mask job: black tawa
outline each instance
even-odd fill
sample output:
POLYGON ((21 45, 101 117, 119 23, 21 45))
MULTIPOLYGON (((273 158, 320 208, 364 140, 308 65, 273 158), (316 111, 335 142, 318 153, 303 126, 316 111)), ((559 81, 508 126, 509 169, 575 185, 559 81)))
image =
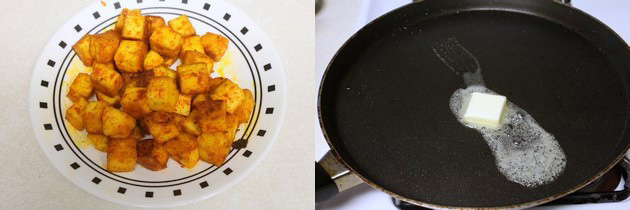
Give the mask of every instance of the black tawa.
POLYGON ((630 50, 627 44, 609 28, 589 15, 567 5, 546 0, 426 0, 399 8, 377 19, 359 31, 341 48, 328 66, 321 85, 318 108, 322 129, 333 152, 340 162, 370 185, 405 201, 428 207, 524 207, 545 203, 579 189, 603 174, 622 158, 630 143, 630 136, 628 131, 630 50), (555 136, 567 158, 567 164, 562 174, 554 182, 533 188, 525 187, 506 179, 498 170, 492 152, 479 132, 461 125, 449 109, 449 99, 456 89, 466 87, 461 76, 454 73, 436 55, 431 48, 432 44, 450 38, 455 39, 479 61, 486 87, 502 95, 529 113, 547 131, 555 136))

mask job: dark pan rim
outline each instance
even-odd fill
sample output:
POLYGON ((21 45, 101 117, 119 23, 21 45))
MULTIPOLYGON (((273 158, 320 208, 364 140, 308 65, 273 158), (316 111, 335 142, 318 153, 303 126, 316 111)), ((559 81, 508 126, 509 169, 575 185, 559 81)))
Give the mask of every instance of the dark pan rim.
MULTIPOLYGON (((383 188, 364 177, 348 164, 337 151, 331 141, 326 131, 322 118, 321 105, 322 91, 331 66, 333 62, 339 55, 342 50, 338 50, 331 59, 324 72, 319 86, 317 103, 318 119, 322 133, 334 156, 343 166, 370 186, 391 196, 397 199, 416 205, 429 208, 471 208, 471 207, 453 206, 440 205, 423 202, 409 198, 383 188)), ((583 182, 575 186, 560 193, 541 199, 525 203, 505 206, 491 207, 473 207, 484 209, 526 208, 540 205, 565 196, 582 188, 594 181, 603 175, 616 165, 623 158, 630 148, 630 143, 627 143, 621 153, 616 156, 615 160, 595 175, 583 182)), ((630 46, 613 30, 601 21, 585 12, 569 5, 559 2, 549 1, 563 6, 593 20, 597 23, 601 25, 616 37, 618 42, 624 43, 628 51, 630 51, 630 46)), ((384 17, 399 11, 402 8, 415 4, 419 4, 423 1, 418 1, 400 7, 384 14, 371 21, 356 32, 350 37, 346 41, 339 49, 343 49, 359 34, 369 26, 374 24, 384 17)), ((527 15, 532 15, 525 11, 503 10, 509 12, 515 12, 527 15)), ((625 124, 629 123, 627 117, 625 124)))

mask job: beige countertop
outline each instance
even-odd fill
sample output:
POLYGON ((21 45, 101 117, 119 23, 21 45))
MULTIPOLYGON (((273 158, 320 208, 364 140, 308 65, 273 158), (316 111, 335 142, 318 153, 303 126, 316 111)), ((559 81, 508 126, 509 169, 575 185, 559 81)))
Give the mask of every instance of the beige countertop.
MULTIPOLYGON (((0 25, 3 31, 0 35, 1 44, 0 69, 0 150, 0 209, 125 209, 129 207, 112 203, 98 198, 82 190, 63 177, 52 165, 41 150, 31 127, 28 106, 28 94, 30 78, 37 58, 53 33, 67 20, 82 9, 97 0, 63 1, 27 1, 2 1, 0 16, 0 25)), ((230 189, 205 200, 183 207, 187 209, 314 209, 314 183, 312 155, 314 151, 315 103, 316 95, 314 52, 314 34, 313 3, 308 1, 270 0, 263 1, 249 0, 235 0, 230 2, 246 13, 263 28, 275 46, 284 65, 288 88, 287 112, 285 116, 284 125, 270 153, 252 173, 230 189)))

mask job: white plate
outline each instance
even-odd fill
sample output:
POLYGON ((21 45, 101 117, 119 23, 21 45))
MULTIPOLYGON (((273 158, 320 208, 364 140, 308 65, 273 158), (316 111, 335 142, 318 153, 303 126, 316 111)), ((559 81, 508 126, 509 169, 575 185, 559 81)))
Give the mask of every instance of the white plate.
POLYGON ((269 150, 275 139, 281 126, 286 104, 286 84, 282 65, 273 47, 263 31, 246 15, 227 3, 219 0, 194 1, 182 0, 147 0, 125 1, 107 1, 106 5, 96 2, 80 12, 64 24, 53 36, 45 47, 36 63, 30 86, 29 102, 31 119, 35 133, 42 148, 49 159, 58 170, 73 183, 88 192, 106 200, 122 204, 147 207, 165 207, 183 205, 209 197, 232 186, 253 170, 269 150), (227 77, 234 80, 242 87, 252 90, 256 103, 253 115, 248 124, 241 125, 236 137, 246 139, 248 143, 245 149, 232 149, 224 165, 217 167, 200 161, 194 169, 184 169, 171 159, 168 163, 168 168, 157 172, 150 171, 138 165, 133 172, 113 173, 105 170, 106 154, 95 150, 85 139, 85 131, 77 132, 64 118, 66 109, 72 104, 65 96, 72 81, 79 72, 88 72, 92 69, 84 67, 72 49, 72 45, 86 33, 95 34, 113 27, 122 8, 142 9, 143 14, 162 16, 167 21, 183 14, 187 14, 199 35, 208 32, 218 33, 229 38, 230 44, 225 56, 215 67, 215 71, 222 72, 227 77))

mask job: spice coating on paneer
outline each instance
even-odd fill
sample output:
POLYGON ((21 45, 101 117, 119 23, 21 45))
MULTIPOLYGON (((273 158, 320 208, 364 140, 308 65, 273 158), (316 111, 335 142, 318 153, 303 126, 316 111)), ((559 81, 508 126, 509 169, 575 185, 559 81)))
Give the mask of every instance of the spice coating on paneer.
POLYGON ((185 37, 188 36, 194 35, 196 33, 194 28, 192 24, 186 15, 182 15, 172 20, 168 21, 168 25, 175 31, 185 37))
POLYGON ((105 65, 98 63, 94 65, 93 71, 90 76, 91 80, 91 83, 95 90, 111 97, 115 96, 123 85, 123 80, 121 75, 113 69, 105 65))
POLYGON ((93 62, 93 58, 90 53, 90 43, 91 35, 89 34, 85 34, 74 46, 73 44, 72 48, 78 56, 79 58, 85 66, 92 66, 93 62))
POLYGON ((137 156, 136 144, 136 140, 131 138, 110 138, 108 142, 107 153, 107 170, 113 172, 125 172, 134 170, 136 164, 137 156))
POLYGON ((122 40, 114 58, 116 66, 120 71, 133 73, 142 71, 145 58, 148 51, 148 47, 146 43, 141 41, 122 40))
POLYGON ((90 39, 89 50, 90 54, 96 62, 103 63, 109 63, 113 61, 115 53, 118 48, 121 39, 120 35, 115 31, 111 30, 102 34, 98 34, 92 35, 90 39))
POLYGON ((210 57, 216 62, 220 60, 224 54, 228 47, 228 39, 222 36, 208 32, 209 33, 207 33, 201 37, 201 43, 203 47, 206 54, 210 57))
POLYGON ((153 33, 150 38, 150 45, 151 49, 157 52, 161 55, 169 58, 177 56, 181 47, 182 35, 178 33, 169 27, 164 26, 156 29, 153 33))

